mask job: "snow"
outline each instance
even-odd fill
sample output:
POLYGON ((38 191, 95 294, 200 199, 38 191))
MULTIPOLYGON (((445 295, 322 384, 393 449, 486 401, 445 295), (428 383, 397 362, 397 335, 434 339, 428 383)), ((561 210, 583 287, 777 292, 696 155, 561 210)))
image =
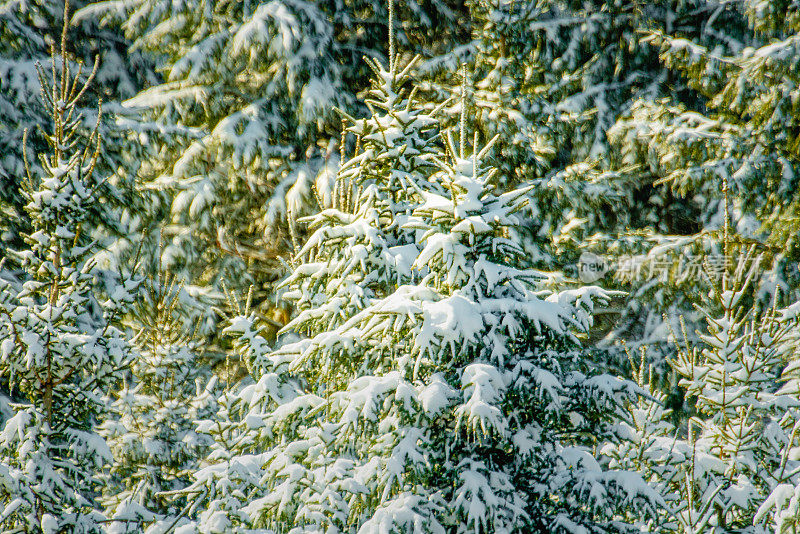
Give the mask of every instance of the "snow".
POLYGON ((420 514, 416 509, 426 509, 429 505, 425 497, 407 492, 404 492, 383 503, 377 508, 372 516, 359 527, 356 534, 386 534, 398 530, 415 534, 421 534, 429 532, 436 534, 444 534, 446 531, 440 523, 428 516, 420 514))
POLYGON ((502 415, 501 411, 496 405, 501 399, 506 388, 503 378, 499 370, 495 366, 478 363, 472 363, 465 368, 461 377, 464 403, 458 406, 455 412, 459 423, 462 418, 466 419, 466 424, 474 433, 480 431, 484 434, 496 433, 505 438, 507 432, 508 422, 502 415))
POLYGON ((427 385, 421 387, 418 396, 424 411, 431 417, 438 415, 451 404, 451 399, 456 398, 457 392, 449 386, 440 373, 435 373, 430 379, 427 385))
POLYGON ((41 527, 43 534, 55 534, 59 528, 59 524, 57 519, 53 515, 49 514, 43 514, 41 521, 41 527))
POLYGON ((454 352, 461 350, 463 345, 477 341, 479 333, 483 331, 484 323, 480 308, 466 297, 459 293, 438 301, 425 301, 421 302, 422 324, 414 341, 414 350, 420 352, 435 355, 440 347, 448 347, 454 352))
POLYGON ((382 377, 370 376, 362 376, 356 379, 349 384, 347 391, 342 392, 342 401, 346 406, 343 410, 340 422, 344 424, 350 424, 357 426, 358 419, 374 422, 378 419, 377 408, 388 392, 397 390, 401 383, 401 376, 399 372, 394 371, 382 377))

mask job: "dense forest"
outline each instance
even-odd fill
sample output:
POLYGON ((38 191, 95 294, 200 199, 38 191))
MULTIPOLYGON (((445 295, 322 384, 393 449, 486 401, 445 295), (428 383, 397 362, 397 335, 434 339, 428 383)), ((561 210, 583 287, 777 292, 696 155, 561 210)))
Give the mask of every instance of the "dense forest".
POLYGON ((221 533, 360 534, 563 533, 798 534, 800 518, 800 0, 69 0, 0 0, 0 533, 221 533))

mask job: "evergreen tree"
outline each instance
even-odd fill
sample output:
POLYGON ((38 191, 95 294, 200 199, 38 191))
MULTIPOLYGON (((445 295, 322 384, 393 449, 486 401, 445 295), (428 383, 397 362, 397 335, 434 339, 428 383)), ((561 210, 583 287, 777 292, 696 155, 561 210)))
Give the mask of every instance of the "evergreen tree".
POLYGON ((105 422, 100 429, 114 456, 114 462, 104 488, 103 498, 109 517, 118 520, 110 524, 109 532, 140 532, 143 524, 173 515, 186 504, 169 499, 165 494, 183 489, 207 452, 210 443, 207 436, 196 433, 195 422, 215 415, 215 378, 209 379, 207 367, 201 365, 202 346, 186 331, 178 314, 183 288, 162 271, 146 283, 146 291, 133 316, 144 323, 133 341, 138 353, 131 365, 131 383, 114 394, 116 398, 109 409, 117 418, 105 422))
POLYGON ((720 318, 707 315, 708 327, 703 347, 679 352, 675 368, 689 397, 695 397, 696 416, 690 419, 689 437, 693 450, 707 454, 706 459, 693 458, 694 474, 683 496, 687 505, 680 515, 687 531, 696 532, 711 529, 715 532, 737 532, 752 525, 756 510, 776 484, 797 478, 792 468, 786 469, 784 456, 796 443, 797 436, 792 433, 798 401, 787 390, 776 391, 781 369, 797 349, 793 336, 786 336, 795 322, 782 320, 775 306, 764 312, 747 306, 745 298, 759 267, 753 254, 741 256, 734 278, 724 277, 720 288, 715 288, 715 297, 724 311, 720 318))
POLYGON ((64 45, 67 33, 66 21, 62 31, 60 59, 53 52, 48 71, 38 66, 42 98, 50 110, 52 129, 46 137, 52 152, 40 155, 41 175, 28 174, 24 194, 32 231, 24 236, 28 249, 15 253, 27 276, 19 291, 4 279, 0 293, 0 371, 14 398, 14 414, 5 424, 0 439, 0 501, 4 505, 0 523, 10 531, 39 532, 99 532, 104 518, 96 502, 100 471, 112 460, 108 445, 94 430, 105 414, 101 396, 116 379, 131 355, 124 334, 113 325, 133 299, 138 283, 123 278, 106 297, 97 291, 103 275, 92 258, 92 247, 80 246, 80 236, 103 183, 94 172, 101 150, 100 137, 96 128, 85 146, 80 145, 78 132, 82 119, 76 105, 95 75, 98 63, 84 84, 79 71, 73 75, 64 45))
POLYGON ((777 504, 776 522, 786 522, 781 510, 797 482, 797 463, 790 452, 798 446, 798 407, 794 361, 797 352, 796 311, 771 308, 762 311, 748 296, 761 276, 759 258, 751 252, 740 256, 734 274, 725 273, 720 286, 713 285, 711 295, 723 312, 717 317, 703 309, 708 325, 699 345, 681 347, 673 365, 688 398, 693 400, 694 416, 674 426, 661 406, 665 398, 658 394, 635 409, 637 425, 630 429, 638 446, 609 448, 605 451, 617 459, 613 465, 640 471, 671 503, 674 516, 657 527, 658 531, 687 533, 766 532, 766 515, 777 504))
MULTIPOLYGON (((703 100, 668 64, 659 61, 657 49, 641 39, 646 32, 667 31, 713 46, 725 39, 719 29, 736 29, 737 17, 704 0, 685 2, 592 1, 588 2, 541 1, 528 2, 482 1, 468 2, 475 35, 471 57, 475 81, 475 106, 467 115, 487 139, 497 134, 498 167, 503 184, 536 184, 530 195, 533 216, 525 221, 527 253, 536 259, 538 267, 555 268, 570 273, 585 251, 605 256, 611 274, 603 282, 628 293, 612 302, 618 322, 606 340, 600 340, 598 353, 617 369, 625 364, 624 353, 612 344, 621 337, 632 345, 658 345, 647 353, 661 363, 671 350, 664 315, 673 323, 681 313, 691 320, 698 277, 675 275, 681 265, 718 252, 708 237, 694 235, 703 228, 696 221, 699 210, 697 199, 681 197, 661 181, 661 169, 652 166, 636 135, 657 121, 655 117, 629 117, 642 107, 652 108, 667 97, 696 109, 703 100)), ((439 88, 444 95, 459 91, 457 84, 445 79, 439 88)), ((450 124, 457 120, 458 106, 452 106, 450 124)), ((431 69, 444 62, 436 58, 425 66, 431 69)))
MULTIPOLYGON (((233 356, 243 362, 252 377, 260 377, 257 382, 233 389, 228 381, 223 393, 217 400, 217 410, 211 417, 199 421, 197 431, 212 441, 211 450, 194 474, 195 483, 175 495, 175 502, 179 502, 184 506, 157 520, 146 532, 158 533, 176 526, 183 532, 250 532, 248 526, 254 524, 249 512, 254 495, 262 493, 261 466, 265 458, 262 439, 253 439, 259 430, 268 426, 272 430, 267 438, 280 443, 283 433, 290 432, 295 419, 302 416, 289 411, 276 414, 272 421, 261 423, 267 413, 248 413, 252 409, 292 399, 296 391, 290 384, 282 384, 275 373, 267 371, 270 348, 263 336, 256 316, 251 309, 251 293, 244 308, 231 295, 231 308, 236 314, 225 323, 224 333, 233 339, 233 356)), ((302 412, 307 411, 308 405, 298 401, 296 408, 302 412)))
POLYGON ((639 526, 643 532, 676 532, 680 528, 674 511, 682 506, 680 489, 685 484, 693 461, 703 464, 708 458, 692 449, 686 441, 679 439, 679 429, 675 422, 675 414, 667 407, 668 397, 660 389, 653 371, 653 365, 648 365, 645 346, 640 348, 641 357, 638 363, 629 358, 634 380, 650 395, 641 397, 634 402, 628 404, 629 416, 620 426, 620 432, 624 439, 617 443, 607 443, 600 452, 610 459, 609 466, 615 469, 621 469, 639 473, 664 500, 668 506, 660 508, 654 520, 640 522, 639 526))
POLYGON ((747 244, 757 243, 766 256, 765 264, 775 264, 771 284, 785 292, 795 291, 797 255, 792 234, 797 160, 796 151, 797 123, 790 109, 796 105, 795 72, 798 7, 795 2, 753 2, 727 6, 707 2, 708 30, 696 35, 673 28, 653 29, 644 40, 659 51, 660 60, 697 95, 695 103, 682 99, 679 94, 651 102, 638 102, 610 135, 618 140, 620 161, 642 166, 696 206, 701 233, 695 245, 703 255, 719 254, 724 210, 728 209, 720 183, 726 182, 738 241, 747 244))
MULTIPOLYGON (((761 504, 754 518, 755 525, 762 528, 762 532, 773 532, 777 534, 785 534, 797 532, 800 527, 800 514, 798 506, 800 502, 800 481, 797 476, 800 466, 795 452, 798 445, 800 429, 800 415, 796 406, 793 402, 789 408, 778 412, 771 427, 777 439, 773 438, 781 447, 779 457, 772 462, 776 467, 770 481, 771 492, 761 504)), ((783 323, 793 326, 785 334, 785 343, 792 345, 795 353, 788 355, 788 363, 782 371, 782 386, 778 394, 794 401, 800 397, 800 378, 797 347, 800 342, 796 326, 798 322, 800 306, 796 303, 783 310, 780 318, 783 323)))
MULTIPOLYGON (((338 325, 411 277, 411 267, 404 256, 409 246, 416 250, 413 233, 402 228, 402 221, 408 218, 408 195, 416 194, 414 184, 434 171, 431 142, 436 134, 435 119, 412 104, 407 90, 400 89, 407 83, 408 68, 399 73, 386 71, 378 63, 369 62, 378 77, 369 98, 370 105, 378 111, 375 115, 355 122, 350 129, 359 139, 359 154, 344 165, 340 172, 341 178, 329 196, 320 200, 331 207, 312 217, 309 226, 315 231, 297 255, 302 258, 316 257, 317 261, 295 270, 298 279, 287 295, 302 310, 301 317, 310 315, 327 324, 338 325), (336 242, 341 256, 327 253, 327 242, 336 242), (327 264, 325 277, 304 275, 327 264), (328 287, 339 287, 335 294, 324 291, 328 287)), ((215 437, 216 445, 208 460, 217 464, 199 472, 194 494, 207 494, 208 502, 197 520, 200 530, 216 523, 223 530, 257 521, 237 512, 263 493, 259 462, 263 461, 263 453, 270 445, 277 446, 294 432, 293 415, 286 423, 279 407, 293 401, 305 411, 316 397, 305 395, 283 366, 278 373, 248 305, 227 325, 226 330, 238 337, 237 352, 250 369, 254 385, 225 395, 219 402, 225 409, 226 419, 206 423, 203 428, 215 437), (261 424, 259 418, 277 409, 271 424, 261 424), (253 410, 263 415, 252 417, 253 410)))
POLYGON ((655 33, 649 39, 660 48, 661 60, 683 73, 689 84, 706 98, 706 108, 699 114, 684 109, 676 103, 661 109, 659 138, 650 144, 653 155, 664 167, 666 176, 678 190, 717 201, 703 215, 721 217, 722 199, 708 191, 708 176, 726 176, 743 217, 740 230, 746 237, 757 237, 756 231, 762 222, 773 234, 774 243, 794 256, 794 239, 786 222, 794 220, 794 194, 798 160, 796 152, 799 131, 796 116, 797 73, 793 67, 798 59, 798 33, 800 29, 800 6, 795 2, 765 2, 747 1, 737 9, 739 17, 747 22, 747 27, 729 29, 726 33, 726 46, 713 47, 672 33, 655 33))
MULTIPOLYGON (((25 173, 21 150, 23 131, 31 131, 28 141, 36 154, 46 151, 48 147, 45 137, 36 135, 38 126, 48 131, 52 128, 51 110, 39 100, 40 86, 35 65, 39 62, 46 70, 50 70, 50 47, 58 44, 65 17, 70 20, 72 12, 86 3, 81 0, 73 0, 66 12, 63 3, 46 0, 7 0, 0 7, 0 255, 8 255, 6 251, 23 247, 22 232, 30 232, 30 224, 24 206, 26 202, 22 190, 25 173)), ((82 234, 83 242, 98 238, 109 250, 112 262, 126 243, 114 239, 126 236, 137 224, 137 211, 141 209, 132 187, 132 177, 142 155, 140 146, 128 133, 124 121, 117 122, 119 105, 105 105, 105 112, 98 126, 106 147, 98 157, 95 173, 106 179, 96 193, 102 201, 87 207, 91 215, 86 218, 82 234)), ((84 102, 75 103, 83 119, 77 134, 83 139, 89 136, 98 118, 95 102, 124 99, 133 96, 147 80, 152 71, 139 53, 127 53, 127 44, 116 33, 100 28, 91 19, 77 23, 71 21, 69 37, 64 43, 68 50, 73 72, 77 72, 77 62, 91 63, 99 57, 97 71, 84 102)), ((37 161, 30 161, 33 173, 43 172, 37 161)), ((89 73, 87 68, 82 74, 84 80, 89 73)), ((17 267, 7 263, 6 268, 17 267)))
MULTIPOLYGON (((664 64, 658 61, 657 50, 640 40, 641 32, 662 29, 714 42, 713 29, 700 27, 698 15, 714 9, 711 4, 701 0, 694 2, 575 2, 547 1, 531 3, 480 1, 468 3, 475 34, 473 61, 476 81, 474 123, 488 139, 498 133, 501 179, 509 183, 540 183, 535 200, 540 211, 537 230, 545 242, 554 237, 560 253, 573 252, 576 245, 600 232, 609 240, 627 227, 650 227, 659 233, 685 233, 693 225, 685 211, 692 207, 670 196, 667 187, 652 188, 653 176, 639 169, 609 167, 615 141, 607 134, 641 102, 653 102, 671 94, 694 105, 697 99, 664 64)), ((715 25, 727 24, 730 17, 725 14, 713 16, 715 25)), ((456 83, 448 90, 458 92, 456 83)))
MULTIPOLYGON (((363 148, 339 170, 338 187, 345 202, 312 217, 313 234, 297 256, 301 260, 287 280, 287 297, 298 303, 300 313, 285 329, 303 337, 253 361, 260 374, 238 396, 237 431, 218 443, 224 461, 199 472, 191 492, 210 497, 194 526, 200 531, 258 528, 305 531, 514 532, 569 532, 581 527, 599 532, 624 530, 633 505, 646 514, 660 504, 657 495, 633 474, 604 470, 592 453, 592 446, 613 438, 624 400, 634 399, 639 391, 635 384, 591 372, 592 364, 582 360, 575 333, 588 327, 593 300, 606 295, 596 287, 551 294, 536 287, 542 274, 525 268, 517 230, 526 190, 496 193, 491 172, 483 163, 490 146, 466 158, 464 136, 458 149, 450 141, 446 158, 430 137, 422 144, 414 140, 421 126, 432 127, 406 94, 402 75, 392 63, 387 71, 377 67, 372 93, 374 114, 351 129, 361 136, 363 148)), ((250 351, 259 354, 260 340, 250 351)))

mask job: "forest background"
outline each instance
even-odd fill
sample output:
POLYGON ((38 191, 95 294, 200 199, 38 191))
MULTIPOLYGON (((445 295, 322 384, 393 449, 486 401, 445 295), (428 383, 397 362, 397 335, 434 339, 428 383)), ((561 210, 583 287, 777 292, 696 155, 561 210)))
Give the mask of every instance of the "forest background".
POLYGON ((73 0, 1 0, 0 9, 0 382, 3 396, 0 442, 0 524, 9 532, 426 532, 796 532, 800 527, 800 388, 798 384, 800 260, 800 2, 796 0, 497 0, 379 2, 370 0, 73 0))

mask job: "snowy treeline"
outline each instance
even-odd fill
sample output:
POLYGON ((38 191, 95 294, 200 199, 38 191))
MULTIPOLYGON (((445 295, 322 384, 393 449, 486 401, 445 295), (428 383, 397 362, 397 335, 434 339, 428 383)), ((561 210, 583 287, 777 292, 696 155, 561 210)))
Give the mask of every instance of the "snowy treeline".
POLYGON ((800 533, 800 240, 800 2, 796 0, 532 0, 361 0, 0 0, 0 531, 11 533, 627 533, 800 533))

